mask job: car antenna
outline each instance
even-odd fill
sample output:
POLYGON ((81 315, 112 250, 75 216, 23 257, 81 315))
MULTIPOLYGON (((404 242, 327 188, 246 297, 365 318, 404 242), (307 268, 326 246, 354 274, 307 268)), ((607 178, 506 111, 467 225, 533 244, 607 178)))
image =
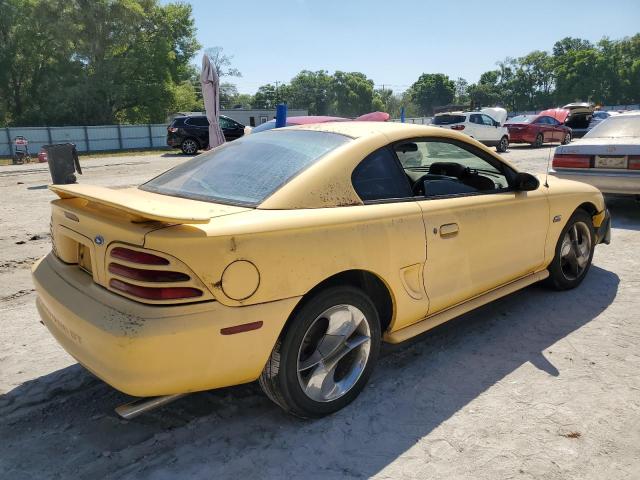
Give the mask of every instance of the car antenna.
POLYGON ((546 170, 545 175, 545 181, 544 186, 547 188, 549 188, 548 179, 549 168, 551 151, 551 146, 548 151, 548 157, 546 170))

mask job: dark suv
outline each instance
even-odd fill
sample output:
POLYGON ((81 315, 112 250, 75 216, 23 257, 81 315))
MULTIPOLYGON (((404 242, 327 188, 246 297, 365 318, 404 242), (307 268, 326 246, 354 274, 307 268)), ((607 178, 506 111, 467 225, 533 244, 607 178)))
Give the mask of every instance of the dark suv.
MULTIPOLYGON (((205 149, 209 145, 208 118, 204 115, 186 116, 176 117, 167 128, 167 145, 176 148, 180 148, 183 153, 192 155, 197 153, 198 149, 205 149)), ((227 141, 234 140, 244 135, 244 130, 245 126, 228 117, 220 115, 219 122, 226 140, 227 141)))

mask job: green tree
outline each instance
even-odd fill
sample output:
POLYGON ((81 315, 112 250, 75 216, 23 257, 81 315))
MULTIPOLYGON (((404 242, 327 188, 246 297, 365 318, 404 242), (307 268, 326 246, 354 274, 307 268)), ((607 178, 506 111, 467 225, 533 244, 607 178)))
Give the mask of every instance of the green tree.
POLYGON ((252 108, 263 109, 275 109, 276 105, 280 103, 288 103, 289 95, 289 89, 287 85, 279 85, 268 84, 261 86, 253 97, 252 104, 252 108))
POLYGON ((327 115, 333 99, 333 78, 324 70, 320 70, 315 72, 303 70, 292 79, 289 85, 289 101, 292 107, 307 108, 310 115, 327 115))
MULTIPOLYGON (((333 77, 334 78, 332 88, 334 95, 335 102, 333 108, 333 112, 338 115, 349 117, 353 117, 371 112, 374 108, 374 84, 373 80, 367 78, 363 73, 357 72, 348 72, 336 71, 333 77)), ((381 107, 381 103, 376 103, 377 107, 381 107)))
POLYGON ((14 125, 98 124, 120 122, 148 122, 163 121, 175 105, 184 103, 187 89, 182 83, 188 80, 193 69, 189 63, 199 46, 195 38, 195 29, 190 6, 179 4, 160 5, 156 0, 2 0, 0 37, 0 109, 7 124, 14 125))
POLYGON ((455 93, 455 83, 446 75, 441 73, 431 74, 423 73, 414 84, 410 87, 412 100, 420 107, 421 113, 429 115, 433 113, 435 107, 441 106, 449 104, 453 101, 455 93))

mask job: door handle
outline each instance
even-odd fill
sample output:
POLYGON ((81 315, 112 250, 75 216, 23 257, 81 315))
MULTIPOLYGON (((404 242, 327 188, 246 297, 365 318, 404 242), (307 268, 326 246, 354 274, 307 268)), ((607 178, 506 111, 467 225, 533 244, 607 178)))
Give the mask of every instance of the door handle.
POLYGON ((445 224, 440 226, 440 236, 443 237, 450 237, 458 234, 459 230, 458 224, 456 223, 448 223, 450 224, 445 224))

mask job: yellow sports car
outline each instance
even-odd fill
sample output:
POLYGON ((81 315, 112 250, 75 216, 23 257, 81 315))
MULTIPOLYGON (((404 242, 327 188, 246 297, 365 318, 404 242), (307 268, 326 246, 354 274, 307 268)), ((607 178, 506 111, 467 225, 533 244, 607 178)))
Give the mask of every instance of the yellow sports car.
POLYGON ((610 242, 610 221, 601 192, 586 184, 549 177, 548 182, 518 170, 473 139, 450 130, 424 126, 388 123, 340 122, 279 129, 245 137, 201 155, 166 172, 136 188, 118 190, 86 185, 54 185, 50 187, 60 198, 52 202, 52 251, 32 268, 40 316, 59 343, 86 368, 120 391, 139 397, 158 397, 138 405, 137 413, 182 394, 258 380, 268 397, 287 411, 304 418, 332 414, 352 401, 365 386, 376 362, 381 341, 398 343, 495 299, 542 280, 558 290, 578 286, 589 270, 595 245, 610 242))

